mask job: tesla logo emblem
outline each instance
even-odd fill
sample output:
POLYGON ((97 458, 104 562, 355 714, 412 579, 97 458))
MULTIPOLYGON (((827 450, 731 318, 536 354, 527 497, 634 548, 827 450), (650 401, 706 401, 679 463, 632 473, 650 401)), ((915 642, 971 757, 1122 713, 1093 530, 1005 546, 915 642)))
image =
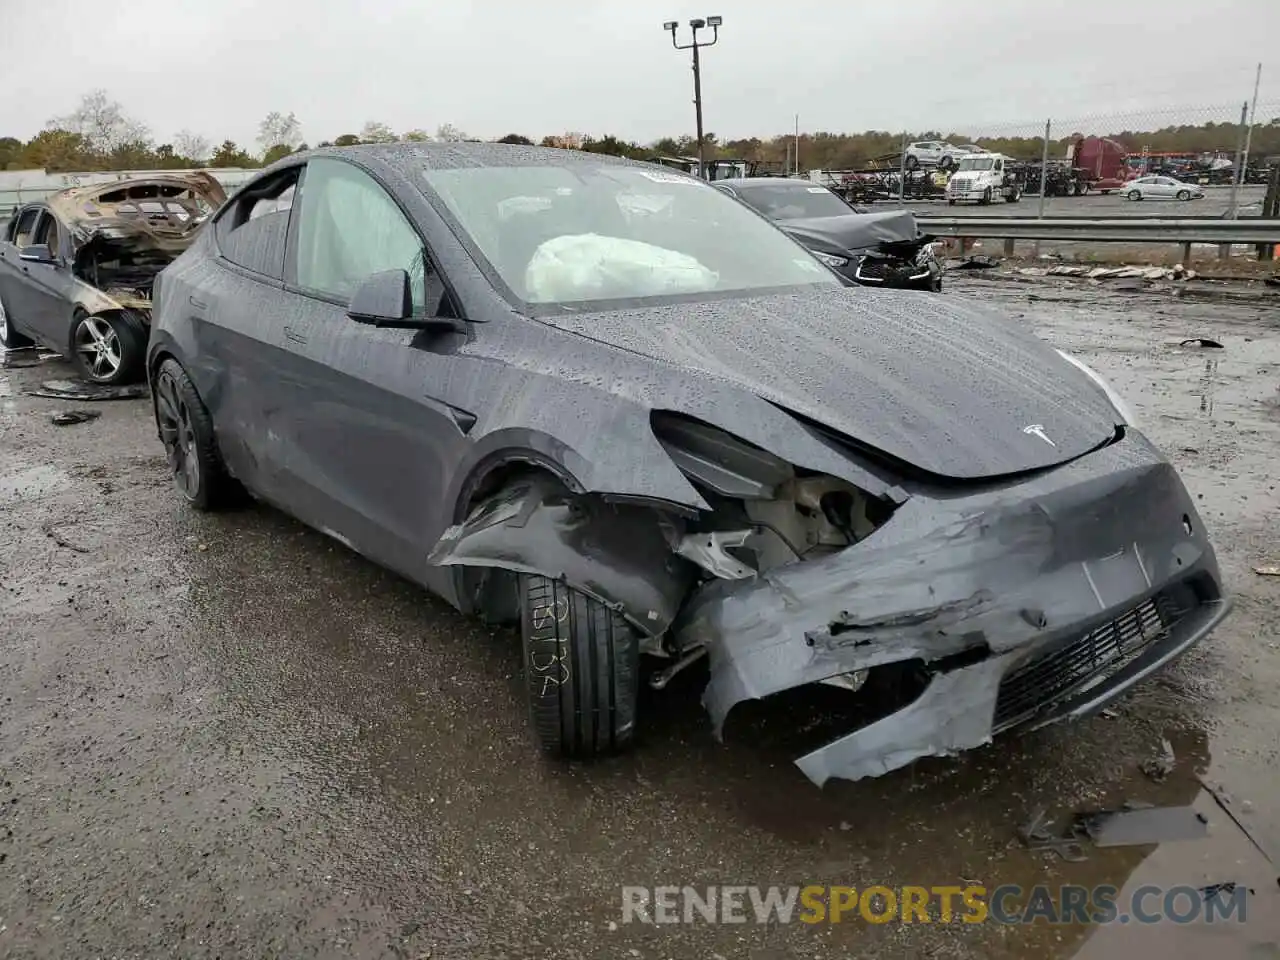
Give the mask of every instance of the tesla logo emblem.
POLYGON ((1045 433, 1043 425, 1037 424, 1031 424, 1023 428, 1022 433, 1037 437, 1051 446, 1057 446, 1045 433))

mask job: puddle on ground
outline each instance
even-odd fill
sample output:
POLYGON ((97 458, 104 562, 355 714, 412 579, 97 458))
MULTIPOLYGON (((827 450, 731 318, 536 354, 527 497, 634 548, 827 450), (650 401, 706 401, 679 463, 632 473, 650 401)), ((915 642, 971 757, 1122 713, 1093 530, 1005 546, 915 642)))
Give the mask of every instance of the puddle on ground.
POLYGON ((50 466, 36 466, 0 477, 0 504, 6 504, 42 496, 65 488, 70 481, 66 474, 58 468, 50 466))

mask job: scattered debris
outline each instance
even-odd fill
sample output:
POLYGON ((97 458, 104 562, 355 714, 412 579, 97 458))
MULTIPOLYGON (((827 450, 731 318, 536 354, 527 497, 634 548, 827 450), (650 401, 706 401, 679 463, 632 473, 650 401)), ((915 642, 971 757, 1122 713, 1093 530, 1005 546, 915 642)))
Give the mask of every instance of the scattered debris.
POLYGON ((1087 859, 1082 846, 1087 837, 1074 821, 1070 826, 1068 835, 1062 836, 1057 835, 1050 829, 1054 822, 1046 818, 1046 812, 1040 809, 1025 827, 1019 829, 1019 835, 1029 851, 1055 853, 1067 862, 1080 862, 1087 859))
POLYGON ((51 524, 45 523, 41 528, 45 535, 52 539, 57 545, 74 551, 80 553, 89 553, 88 548, 82 546, 69 541, 54 529, 51 524))
POLYGON ((1169 841, 1198 839, 1208 835, 1208 819, 1191 807, 1157 807, 1138 801, 1128 801, 1118 810, 1087 811, 1075 814, 1068 823, 1064 832, 1058 833, 1052 829, 1053 821, 1046 818, 1044 810, 1037 811, 1028 825, 1019 829, 1019 836, 1029 851, 1055 853, 1067 862, 1086 861, 1085 845, 1089 843, 1097 847, 1106 847, 1154 844, 1169 841))
POLYGON ((1171 268, 1155 266, 1090 267, 1086 265, 1072 265, 1065 264, 1048 269, 1049 275, 1079 277, 1096 280, 1124 279, 1149 281, 1164 280, 1189 280, 1196 278, 1196 273, 1179 265, 1171 268))
POLYGON ((61 426, 72 425, 91 421, 101 416, 101 411, 77 410, 69 410, 56 413, 51 416, 51 422, 55 425, 61 426))
POLYGON ((31 395, 47 398, 86 401, 92 401, 141 398, 148 395, 148 388, 145 383, 111 386, 95 384, 81 380, 52 380, 43 382, 38 390, 31 391, 31 395))
POLYGON ((1049 272, 1047 268, 1027 267, 1016 269, 1016 271, 1019 275, 1035 277, 1041 277, 1046 276, 1049 272))
MULTIPOLYGON (((1214 898, 1223 893, 1233 893, 1237 887, 1236 881, 1226 881, 1219 883, 1211 884, 1197 890, 1206 901, 1214 898)), ((1246 888, 1251 895, 1255 892, 1252 888, 1246 888)))
POLYGON ((998 261, 989 256, 981 255, 972 255, 958 262, 948 265, 949 269, 960 270, 971 270, 994 269, 999 265, 998 261))
POLYGON ((1140 770, 1156 783, 1163 782, 1176 765, 1176 757, 1170 741, 1166 738, 1161 739, 1161 753, 1157 756, 1149 758, 1141 762, 1140 770))
POLYGON ((1205 348, 1215 348, 1219 349, 1223 348, 1223 344, 1210 338, 1197 337, 1185 339, 1178 344, 1183 347, 1194 346, 1205 348))
POLYGON ((1076 821, 1097 847, 1106 847, 1155 844, 1170 841, 1200 839, 1208 835, 1208 819, 1190 806, 1177 807, 1155 807, 1101 812, 1077 815, 1076 821))
POLYGON ((1268 286, 1280 287, 1280 275, 1275 276, 1264 278, 1264 284, 1268 286))
POLYGON ((1263 565, 1254 568, 1255 574, 1263 576, 1275 576, 1280 577, 1280 565, 1263 565))

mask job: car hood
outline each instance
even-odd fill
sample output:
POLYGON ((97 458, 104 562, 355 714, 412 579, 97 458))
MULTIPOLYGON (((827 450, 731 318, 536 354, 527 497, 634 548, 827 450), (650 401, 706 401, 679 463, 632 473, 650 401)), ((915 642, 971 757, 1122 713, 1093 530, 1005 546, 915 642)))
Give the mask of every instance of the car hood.
POLYGON ((914 215, 910 211, 897 210, 879 213, 842 215, 829 217, 793 219, 778 221, 780 227, 806 244, 833 252, 873 249, 884 243, 924 242, 925 238, 914 215))
MULTIPOLYGON (((1049 467, 1090 452, 1116 436, 1117 414, 1101 390, 1042 341, 976 303, 949 296, 843 287, 819 292, 538 317, 555 328, 733 384, 894 460, 939 477, 962 479, 990 478, 1049 467)), ((680 410, 679 391, 673 389, 668 409, 680 410)))

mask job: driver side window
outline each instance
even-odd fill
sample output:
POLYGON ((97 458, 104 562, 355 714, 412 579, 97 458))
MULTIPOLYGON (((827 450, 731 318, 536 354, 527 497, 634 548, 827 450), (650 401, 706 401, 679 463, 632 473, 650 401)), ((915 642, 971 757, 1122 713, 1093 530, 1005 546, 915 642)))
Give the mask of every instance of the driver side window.
POLYGON ((364 280, 377 273, 398 268, 409 272, 415 316, 425 313, 426 254, 421 238, 383 187, 356 166, 336 159, 318 158, 309 162, 300 202, 296 262, 296 283, 302 289, 346 303, 364 280))
POLYGON ((20 250, 33 244, 36 226, 41 212, 39 207, 32 207, 23 211, 17 220, 14 230, 12 241, 15 246, 20 250))

